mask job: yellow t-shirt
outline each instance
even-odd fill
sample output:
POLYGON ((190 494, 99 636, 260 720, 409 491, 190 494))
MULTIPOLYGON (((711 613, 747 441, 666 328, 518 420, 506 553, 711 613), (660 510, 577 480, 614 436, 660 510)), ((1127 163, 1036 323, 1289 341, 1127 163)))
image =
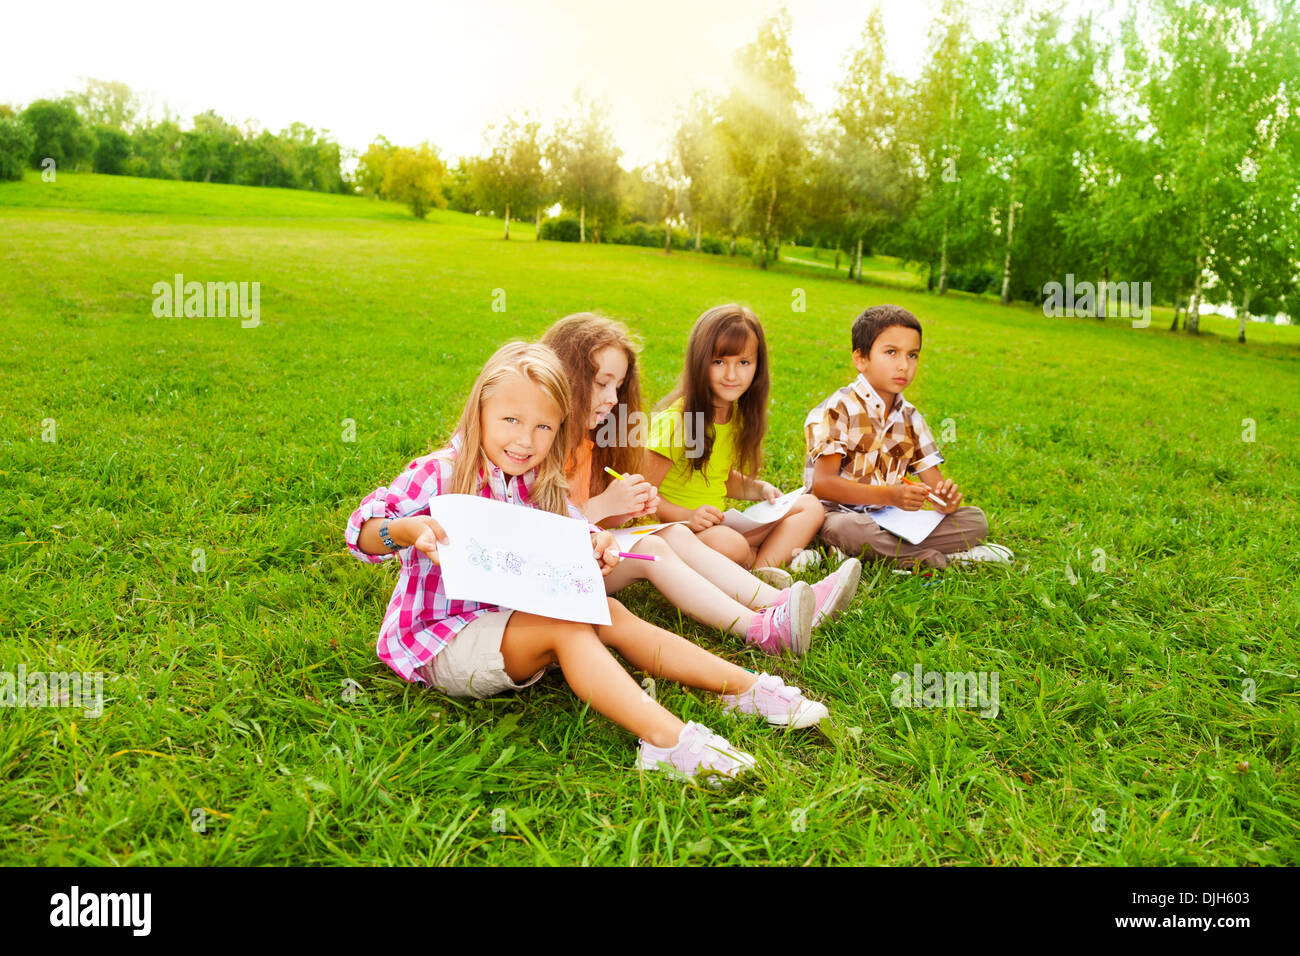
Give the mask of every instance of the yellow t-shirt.
MULTIPOLYGON (((701 471, 691 469, 683 426, 684 399, 678 400, 652 417, 647 450, 668 458, 673 464, 659 486, 659 495, 676 505, 691 509, 709 504, 722 510, 725 503, 727 480, 734 466, 736 427, 738 423, 738 410, 733 402, 731 415, 727 423, 713 423, 715 441, 708 461, 701 471)), ((692 434, 692 451, 702 450, 704 434, 692 434)))

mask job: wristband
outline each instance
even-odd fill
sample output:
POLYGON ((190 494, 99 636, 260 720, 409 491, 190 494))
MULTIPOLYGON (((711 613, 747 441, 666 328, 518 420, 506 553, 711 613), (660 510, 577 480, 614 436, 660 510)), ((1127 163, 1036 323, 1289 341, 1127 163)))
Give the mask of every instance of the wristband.
POLYGON ((397 551, 399 548, 390 536, 388 528, 390 521, 386 519, 381 525, 379 529, 379 533, 382 543, 391 551, 397 551))

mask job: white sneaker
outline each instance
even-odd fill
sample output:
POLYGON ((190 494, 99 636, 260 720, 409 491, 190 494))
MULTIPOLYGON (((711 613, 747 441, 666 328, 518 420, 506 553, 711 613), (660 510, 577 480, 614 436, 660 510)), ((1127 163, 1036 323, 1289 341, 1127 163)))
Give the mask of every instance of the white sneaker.
POLYGON ((784 569, 777 567, 762 567, 753 570, 752 574, 769 585, 779 590, 790 587, 794 581, 792 575, 784 569))
POLYGON ((705 726, 695 722, 688 722, 683 729, 676 744, 668 748, 659 748, 642 739, 636 764, 639 769, 664 771, 674 778, 682 780, 702 780, 707 785, 715 788, 721 785, 720 777, 732 779, 756 766, 757 761, 750 755, 738 749, 705 726))
POLYGON ((819 566, 822 562, 822 556, 816 551, 809 549, 801 549, 794 556, 789 563, 790 570, 794 572, 801 572, 811 567, 819 566))
POLYGON ((828 549, 828 553, 832 562, 838 565, 844 562, 847 556, 842 550, 834 546, 830 546, 828 549))
POLYGON ((734 711, 764 717, 769 724, 794 728, 810 727, 830 715, 827 708, 823 703, 808 700, 797 687, 786 685, 778 676, 762 673, 751 689, 740 694, 723 696, 724 710, 729 713, 734 711))
POLYGON ((1010 549, 1000 545, 987 542, 968 551, 951 554, 948 559, 949 565, 961 565, 982 562, 987 562, 1003 564, 1011 564, 1014 560, 1014 556, 1010 549))

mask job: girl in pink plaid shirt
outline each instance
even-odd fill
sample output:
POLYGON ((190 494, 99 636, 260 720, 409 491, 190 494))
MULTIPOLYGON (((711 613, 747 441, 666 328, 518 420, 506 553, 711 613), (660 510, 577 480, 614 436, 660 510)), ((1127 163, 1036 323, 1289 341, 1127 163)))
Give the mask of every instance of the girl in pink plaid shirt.
MULTIPOLYGON (((448 541, 445 530, 430 516, 429 498, 442 493, 469 493, 583 519, 567 502, 564 468, 570 395, 566 374, 554 352, 545 346, 510 343, 496 352, 476 379, 450 446, 413 461, 392 483, 369 494, 350 517, 346 533, 348 548, 361 560, 378 563, 400 552, 401 571, 378 637, 378 656, 406 680, 433 686, 455 696, 483 697, 528 686, 557 663, 571 690, 600 713, 641 738, 637 766, 689 777, 701 774, 711 784, 754 767, 755 760, 700 723, 684 723, 650 698, 610 653, 611 648, 635 666, 652 674, 721 694, 724 710, 765 717, 773 725, 806 727, 826 716, 828 711, 771 675, 754 675, 683 638, 639 619, 611 597, 609 627, 573 622, 448 597, 442 586, 437 545, 448 541)), ((597 529, 592 547, 607 576, 620 561, 610 533, 597 529)))

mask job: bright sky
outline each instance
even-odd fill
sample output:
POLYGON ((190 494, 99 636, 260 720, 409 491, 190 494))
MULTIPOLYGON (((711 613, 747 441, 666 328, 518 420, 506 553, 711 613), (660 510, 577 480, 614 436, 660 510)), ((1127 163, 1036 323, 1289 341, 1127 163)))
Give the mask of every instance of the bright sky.
MULTIPOLYGON (((249 119, 276 132, 295 120, 330 132, 342 145, 361 150, 379 133, 404 146, 430 139, 448 158, 481 152, 485 124, 508 113, 530 108, 547 125, 567 110, 576 89, 610 103, 610 119, 626 167, 658 159, 674 127, 674 111, 697 89, 725 91, 735 50, 754 38, 760 23, 780 6, 780 0, 488 0, 277 3, 237 0, 209 5, 138 0, 11 4, 5 12, 6 51, 0 62, 0 101, 19 105, 84 87, 83 77, 123 81, 152 104, 156 116, 168 105, 188 128, 192 115, 209 108, 240 124, 249 119)), ((799 87, 818 111, 831 107, 846 53, 856 44, 872 4, 869 0, 786 0, 792 23, 792 48, 799 87)), ((894 71, 914 77, 922 63, 936 0, 881 0, 894 71)))

